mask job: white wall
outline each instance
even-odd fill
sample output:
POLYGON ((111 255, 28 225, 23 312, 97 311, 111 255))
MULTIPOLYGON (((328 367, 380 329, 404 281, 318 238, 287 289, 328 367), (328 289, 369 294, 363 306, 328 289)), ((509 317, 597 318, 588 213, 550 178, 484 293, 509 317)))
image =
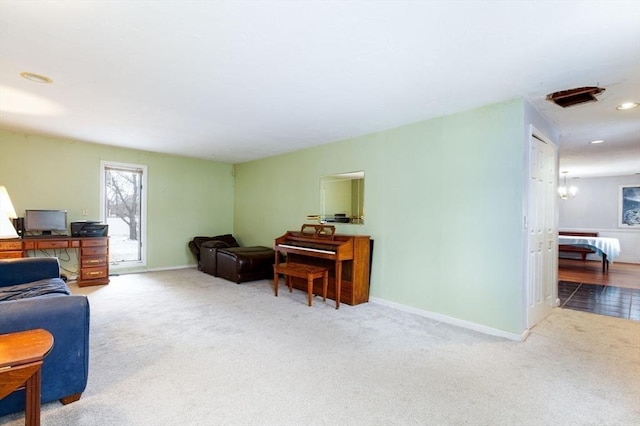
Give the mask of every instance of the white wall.
MULTIPOLYGON (((578 193, 574 199, 559 201, 559 230, 564 231, 577 231, 598 232, 600 237, 610 237, 619 239, 621 247, 621 255, 613 261, 632 263, 640 263, 640 228, 618 227, 618 221, 619 195, 620 185, 640 185, 640 175, 576 179, 567 181, 568 186, 575 185, 578 189, 578 193)), ((588 259, 599 260, 598 255, 589 255, 588 259)), ((563 253, 562 255, 568 257, 571 255, 563 253)))

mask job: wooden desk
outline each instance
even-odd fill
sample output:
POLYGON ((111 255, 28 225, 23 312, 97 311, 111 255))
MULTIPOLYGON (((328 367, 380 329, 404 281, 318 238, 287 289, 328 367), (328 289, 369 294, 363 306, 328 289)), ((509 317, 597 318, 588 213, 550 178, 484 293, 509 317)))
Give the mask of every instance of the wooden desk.
POLYGON ((44 358, 49 352, 53 346, 54 341, 53 337, 47 330, 37 329, 0 335, 0 400, 18 389, 24 385, 26 394, 25 409, 25 424, 29 426, 35 426, 40 424, 41 378, 41 368, 44 358))
POLYGON ((77 284, 81 287, 95 285, 109 284, 109 237, 77 237, 57 236, 52 237, 33 238, 27 237, 20 239, 0 240, 0 259, 9 258, 27 257, 28 251, 39 250, 74 249, 78 250, 78 273, 77 284))
POLYGON ((0 259, 19 258, 23 257, 22 239, 17 238, 15 239, 6 239, 0 240, 0 259))

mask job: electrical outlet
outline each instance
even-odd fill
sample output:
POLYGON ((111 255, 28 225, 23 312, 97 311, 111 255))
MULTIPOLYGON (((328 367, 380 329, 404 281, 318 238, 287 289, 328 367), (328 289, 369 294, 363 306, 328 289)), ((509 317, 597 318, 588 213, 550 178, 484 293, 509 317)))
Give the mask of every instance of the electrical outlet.
POLYGON ((84 216, 88 216, 88 209, 83 209, 82 214, 84 216))

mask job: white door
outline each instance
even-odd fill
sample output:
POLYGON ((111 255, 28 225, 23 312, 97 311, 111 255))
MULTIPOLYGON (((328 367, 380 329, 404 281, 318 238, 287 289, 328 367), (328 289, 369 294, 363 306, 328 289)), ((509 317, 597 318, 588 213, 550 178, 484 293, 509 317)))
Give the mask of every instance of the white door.
POLYGON ((147 169, 145 165, 101 161, 101 173, 102 177, 101 190, 101 205, 103 222, 109 224, 109 235, 110 239, 109 260, 112 269, 146 265, 146 183, 147 169))
POLYGON ((528 235, 527 284, 528 293, 527 297, 528 313, 527 325, 529 329, 546 317, 551 311, 557 298, 557 245, 556 241, 557 230, 556 219, 557 151, 555 146, 533 135, 530 139, 529 180, 528 235))

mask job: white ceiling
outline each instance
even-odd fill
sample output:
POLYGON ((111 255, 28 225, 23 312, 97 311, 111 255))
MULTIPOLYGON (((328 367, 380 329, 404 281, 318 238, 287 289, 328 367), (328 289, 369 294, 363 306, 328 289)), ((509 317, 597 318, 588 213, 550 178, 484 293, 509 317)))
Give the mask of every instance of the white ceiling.
POLYGON ((314 1, 25 1, 1 0, 0 5, 0 128, 166 153, 238 163, 387 129, 471 108, 525 96, 560 131, 560 169, 569 171, 569 176, 601 176, 640 173, 640 108, 620 112, 614 107, 624 101, 640 102, 640 1, 630 1, 314 1), (545 101, 546 93, 591 85, 607 88, 599 102, 563 109, 545 101), (19 77, 24 70, 51 77, 53 84, 34 83, 19 77), (593 139, 606 139, 604 144, 588 145, 593 139))

